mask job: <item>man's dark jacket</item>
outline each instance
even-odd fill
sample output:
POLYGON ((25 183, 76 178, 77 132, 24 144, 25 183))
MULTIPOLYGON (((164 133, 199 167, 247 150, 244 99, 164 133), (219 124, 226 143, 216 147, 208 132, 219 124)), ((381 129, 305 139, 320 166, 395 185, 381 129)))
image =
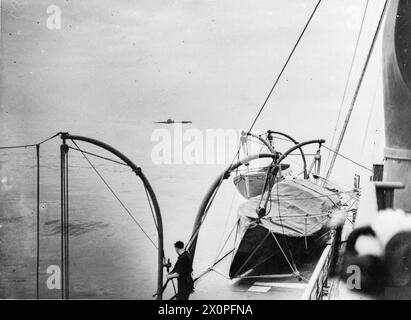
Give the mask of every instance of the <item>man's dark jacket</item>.
POLYGON ((193 291, 193 280, 191 275, 193 270, 192 267, 192 262, 189 253, 185 250, 178 258, 172 273, 179 273, 178 282, 178 291, 177 298, 178 300, 183 299, 188 299, 189 294, 193 291))

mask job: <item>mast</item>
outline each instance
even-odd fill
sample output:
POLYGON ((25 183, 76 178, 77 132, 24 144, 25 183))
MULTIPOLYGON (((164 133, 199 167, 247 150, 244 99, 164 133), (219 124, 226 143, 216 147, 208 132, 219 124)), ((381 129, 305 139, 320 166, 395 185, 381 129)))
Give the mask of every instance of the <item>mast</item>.
POLYGON ((369 50, 367 56, 364 67, 363 67, 357 86, 347 114, 344 122, 342 130, 340 135, 328 169, 325 179, 325 185, 329 179, 335 163, 340 148, 342 144, 347 127, 352 114, 353 109, 360 89, 373 51, 379 32, 381 28, 384 16, 388 6, 389 0, 386 0, 378 23, 377 28, 375 33, 369 50))

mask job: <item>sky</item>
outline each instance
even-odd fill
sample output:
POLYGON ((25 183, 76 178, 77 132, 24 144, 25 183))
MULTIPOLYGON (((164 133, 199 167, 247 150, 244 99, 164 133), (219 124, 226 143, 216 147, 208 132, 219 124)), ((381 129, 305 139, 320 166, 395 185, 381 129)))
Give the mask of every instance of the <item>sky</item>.
MULTIPOLYGON (((8 144, 36 141, 62 130, 86 133, 124 146, 118 137, 130 133, 125 128, 132 125, 141 139, 134 142, 149 146, 141 151, 147 154, 154 144, 150 141, 154 121, 172 118, 193 120, 193 128, 247 129, 257 113, 316 3, 312 0, 276 1, 132 1, 120 0, 115 2, 98 0, 79 1, 7 0, 2 2, 1 126, 8 144), (47 8, 56 4, 61 10, 61 30, 47 29, 47 8)), ((318 10, 255 127, 262 130, 269 128, 287 132, 301 141, 316 138, 323 138, 331 142, 366 0, 330 0, 321 2, 318 10)), ((378 42, 369 67, 341 151, 350 157, 369 166, 374 162, 380 162, 383 142, 382 123, 381 46, 378 42)), ((338 136, 364 62, 384 1, 369 1, 358 51, 336 135, 338 136)), ((347 162, 337 161, 336 172, 343 170, 347 162)))

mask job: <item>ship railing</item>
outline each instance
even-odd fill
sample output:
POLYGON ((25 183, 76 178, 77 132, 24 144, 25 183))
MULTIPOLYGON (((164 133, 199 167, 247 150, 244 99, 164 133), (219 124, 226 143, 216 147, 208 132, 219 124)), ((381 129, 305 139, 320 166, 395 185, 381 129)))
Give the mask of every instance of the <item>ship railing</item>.
POLYGON ((332 245, 327 245, 322 254, 311 277, 303 294, 301 300, 321 300, 325 294, 328 288, 328 278, 332 256, 332 245))

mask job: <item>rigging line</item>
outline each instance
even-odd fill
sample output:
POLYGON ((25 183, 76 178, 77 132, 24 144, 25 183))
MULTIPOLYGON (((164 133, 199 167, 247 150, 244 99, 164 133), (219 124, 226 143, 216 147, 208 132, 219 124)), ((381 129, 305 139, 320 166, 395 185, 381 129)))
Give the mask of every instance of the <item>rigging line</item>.
POLYGON ((221 276, 227 280, 231 280, 230 278, 225 275, 221 272, 215 269, 210 270, 221 276))
MULTIPOLYGON (((314 189, 307 186, 308 185, 301 184, 302 187, 306 189, 310 190, 314 192, 319 193, 318 191, 314 189)), ((337 205, 331 198, 331 196, 333 195, 330 194, 326 195, 329 200, 336 206, 337 205)))
POLYGON ((22 145, 8 146, 4 146, 0 147, 0 150, 9 149, 25 148, 32 147, 34 147, 38 144, 29 144, 27 145, 22 145))
MULTIPOLYGON (((273 237, 278 246, 286 260, 290 268, 294 274, 298 274, 298 270, 295 268, 295 264, 294 261, 290 262, 287 256, 283 250, 281 246, 274 233, 274 232, 269 231, 269 232, 273 237)), ((292 256, 291 255, 291 260, 293 260, 292 256)))
POLYGON ((229 250, 225 255, 215 262, 213 263, 211 267, 209 267, 193 280, 195 282, 196 282, 205 275, 212 271, 214 267, 225 259, 235 250, 233 249, 231 250, 229 250))
MULTIPOLYGON (((259 117, 268 101, 270 97, 282 75, 292 56, 309 25, 322 0, 318 0, 318 1, 308 20, 305 25, 296 42, 276 80, 259 111, 254 120, 248 131, 248 135, 250 133, 259 117)), ((201 222, 191 236, 189 242, 191 242, 197 235, 202 224, 201 222)), ((239 154, 241 149, 241 144, 229 166, 231 167, 236 158, 239 154)), ((218 185, 215 190, 216 193, 221 186, 222 183, 225 177, 223 175, 218 185)), ((187 243, 186 248, 189 247, 187 243)), ((204 217, 207 214, 205 213, 204 217)), ((201 220, 204 221, 204 219, 201 220)))
POLYGON ((291 143, 294 143, 288 139, 276 136, 271 137, 273 138, 273 143, 275 139, 276 140, 279 140, 291 143))
POLYGON ((247 264, 257 251, 264 243, 266 239, 267 239, 270 234, 270 231, 267 231, 267 233, 261 241, 254 249, 248 257, 243 263, 240 268, 238 268, 235 275, 238 276, 240 272, 247 264))
POLYGON ((251 268, 249 269, 254 269, 254 270, 258 267, 266 262, 270 259, 277 255, 279 253, 274 253, 270 255, 267 258, 260 262, 255 265, 251 268))
MULTIPOLYGON (((345 133, 348 126, 349 121, 351 117, 353 109, 357 99, 367 68, 373 52, 374 47, 380 31, 389 2, 389 0, 385 0, 384 6, 381 13, 376 30, 373 37, 372 42, 367 54, 366 60, 359 79, 347 114, 339 137, 335 151, 338 152, 342 144, 345 133)), ((326 178, 327 179, 329 178, 333 169, 337 155, 338 154, 334 153, 327 171, 326 178)))
POLYGON ((231 260, 235 259, 234 258, 235 251, 237 240, 238 235, 238 231, 240 220, 240 218, 239 218, 236 224, 236 230, 233 244, 232 253, 231 260))
POLYGON ((37 247, 36 268, 36 297, 37 301, 40 297, 39 290, 39 285, 40 263, 40 147, 39 143, 36 147, 37 169, 37 220, 36 233, 37 247))
MULTIPOLYGON (((342 98, 339 109, 339 111, 332 138, 330 146, 332 147, 332 146, 334 142, 336 133, 342 110, 345 100, 348 88, 349 82, 350 81, 354 63, 358 48, 359 42, 360 39, 367 11, 369 2, 369 0, 367 0, 365 6, 363 15, 359 31, 357 37, 354 51, 348 75, 346 81, 344 90, 342 98)), ((329 158, 331 153, 329 151, 326 162, 324 169, 328 166, 329 158)))
POLYGON ((234 249, 229 250, 223 257, 222 257, 218 260, 213 263, 212 267, 214 267, 221 262, 226 258, 232 253, 234 249))
POLYGON ((215 190, 206 208, 199 224, 196 228, 187 242, 186 247, 185 245, 186 250, 191 244, 191 243, 195 237, 196 238, 199 232, 201 227, 204 222, 210 208, 217 194, 217 192, 222 183, 224 179, 220 179, 219 184, 215 190))
POLYGON ((215 261, 218 261, 219 258, 227 243, 231 236, 233 232, 236 228, 237 224, 240 220, 241 219, 238 219, 231 230, 224 243, 220 250, 218 252, 215 258, 215 261))
POLYGON ((315 199, 319 198, 328 197, 330 196, 344 194, 351 193, 354 191, 341 191, 339 192, 331 193, 327 195, 323 195, 310 197, 300 198, 285 197, 281 197, 280 195, 281 200, 304 200, 315 199))
POLYGON ((40 145, 58 136, 63 133, 61 132, 59 132, 54 135, 44 140, 39 143, 40 145))
MULTIPOLYGON (((152 203, 151 204, 151 199, 147 190, 147 188, 144 188, 148 203, 149 203, 151 213, 155 226, 157 230, 158 233, 159 231, 159 229, 157 220, 155 216, 155 214, 152 203)), ((163 262, 165 265, 166 261, 166 260, 164 248, 163 248, 161 253, 163 257, 163 262)), ((175 292, 175 286, 173 280, 172 282, 175 292)))
POLYGON ((196 285, 196 289, 210 274, 211 270, 207 270, 209 269, 206 270, 199 276, 195 279, 193 280, 196 285))
MULTIPOLYGON (((295 261, 294 260, 293 255, 288 244, 287 238, 286 238, 285 234, 284 225, 282 221, 280 205, 279 192, 279 185, 278 183, 276 188, 277 190, 277 199, 278 215, 280 219, 280 224, 282 228, 282 233, 286 248, 288 251, 290 255, 291 260, 293 265, 295 265, 295 261)), ((281 251, 283 251, 281 247, 280 247, 281 251)), ((286 256, 287 262, 288 260, 286 256)), ((279 244, 277 245, 281 246, 279 244)), ((275 236, 274 237, 275 239, 275 236)))
POLYGON ((330 215, 328 213, 326 217, 322 219, 314 225, 313 226, 312 225, 310 229, 306 231, 307 233, 310 232, 316 227, 321 224, 328 219, 329 219, 330 215))
MULTIPOLYGON (((82 153, 84 157, 102 181, 124 209, 134 222, 137 225, 147 238, 153 245, 156 249, 158 249, 157 245, 154 242, 149 235, 148 235, 140 224, 125 205, 119 198, 112 188, 109 185, 100 173, 88 158, 84 153, 82 153)), ((79 149, 80 149, 76 142, 73 140, 71 140, 75 146, 79 149)))
POLYGON ((291 214, 278 216, 271 216, 269 219, 274 222, 278 219, 288 220, 301 219, 310 219, 318 217, 322 217, 330 214, 328 213, 321 213, 313 214, 307 213, 306 215, 302 215, 294 214, 296 215, 291 214))
MULTIPOLYGON (((338 156, 339 156, 349 161, 358 166, 371 172, 373 172, 373 170, 369 168, 364 166, 357 162, 341 154, 336 151, 329 148, 324 145, 322 146, 327 149, 338 156)), ((329 180, 326 178, 324 178, 324 180, 329 180)))
POLYGON ((60 132, 44 140, 39 143, 35 144, 18 145, 10 146, 2 146, 1 145, 0 150, 11 149, 24 148, 33 147, 37 147, 35 146, 40 145, 56 137, 62 133, 60 132))
MULTIPOLYGON (((235 190, 234 192, 230 206, 227 216, 225 220, 225 224, 224 225, 222 234, 217 248, 221 248, 221 250, 221 251, 217 250, 217 255, 215 258, 215 260, 217 260, 219 255, 221 252, 228 241, 229 237, 230 237, 233 230, 233 229, 230 231, 229 235, 222 248, 221 247, 227 227, 229 220, 232 214, 232 210, 234 202, 237 196, 237 192, 235 190)), ((233 228, 235 227, 235 224, 234 226, 233 228)))
POLYGON ((255 124, 266 105, 271 95, 280 79, 296 49, 305 32, 322 0, 319 0, 316 5, 309 18, 305 25, 296 42, 287 59, 282 68, 266 98, 252 124, 248 132, 249 133, 250 133, 255 124))
POLYGON ((90 152, 83 150, 82 150, 69 146, 70 149, 77 151, 82 152, 89 155, 109 161, 125 166, 129 166, 128 165, 122 162, 109 158, 103 156, 90 152))
MULTIPOLYGON (((331 186, 338 190, 340 189, 344 189, 346 191, 340 191, 346 193, 352 198, 356 200, 358 200, 356 196, 355 198, 354 192, 355 193, 353 189, 351 187, 340 185, 333 181, 334 180, 327 179, 319 175, 316 175, 317 178, 327 182, 327 186, 331 186)), ((329 190, 331 189, 326 188, 329 190)))
MULTIPOLYGON (((283 66, 274 83, 263 103, 260 109, 250 127, 247 133, 248 134, 250 133, 267 103, 279 81, 289 62, 307 29, 322 0, 319 0, 316 5, 311 14, 303 29, 298 38, 286 61, 283 66)), ((236 155, 231 163, 232 164, 234 160, 237 155, 236 155)), ((240 149, 238 149, 237 154, 239 153, 240 149)), ((282 138, 277 138, 280 139, 282 138)))
POLYGON ((374 91, 373 98, 367 121, 366 129, 364 135, 361 148, 360 158, 361 162, 363 157, 365 147, 366 137, 367 139, 370 124, 372 115, 375 107, 376 98, 378 90, 378 86, 382 70, 382 65, 380 65, 379 71, 374 91))

